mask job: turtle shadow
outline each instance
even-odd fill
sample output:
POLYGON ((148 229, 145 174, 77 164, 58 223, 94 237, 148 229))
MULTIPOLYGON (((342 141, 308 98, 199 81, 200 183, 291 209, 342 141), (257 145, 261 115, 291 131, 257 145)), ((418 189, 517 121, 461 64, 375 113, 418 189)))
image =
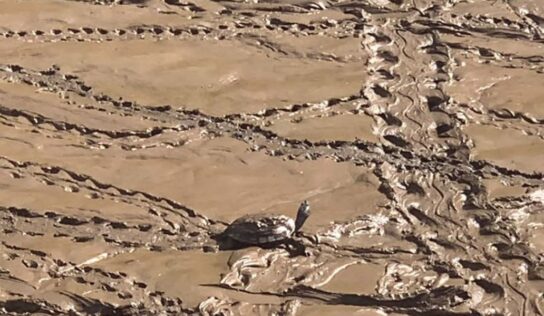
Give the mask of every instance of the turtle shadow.
POLYGON ((245 243, 235 240, 231 238, 223 232, 210 237, 218 244, 219 251, 232 251, 239 250, 251 247, 256 247, 267 250, 274 249, 283 249, 287 251, 291 257, 301 256, 306 255, 306 246, 301 242, 295 239, 290 238, 288 239, 260 244, 251 244, 245 243))

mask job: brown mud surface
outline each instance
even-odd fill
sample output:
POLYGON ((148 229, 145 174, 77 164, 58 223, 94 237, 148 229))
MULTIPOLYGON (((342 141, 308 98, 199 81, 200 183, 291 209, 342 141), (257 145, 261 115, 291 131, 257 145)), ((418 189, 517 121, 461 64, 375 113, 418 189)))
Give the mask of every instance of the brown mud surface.
POLYGON ((544 315, 544 2, 539 0, 339 0, 234 1, 210 0, 0 0, 0 313, 8 315, 418 315, 544 315), (215 236, 240 215, 273 212, 293 216, 299 203, 307 198, 313 211, 296 242, 306 247, 306 255, 294 255, 287 246, 229 249, 215 236))

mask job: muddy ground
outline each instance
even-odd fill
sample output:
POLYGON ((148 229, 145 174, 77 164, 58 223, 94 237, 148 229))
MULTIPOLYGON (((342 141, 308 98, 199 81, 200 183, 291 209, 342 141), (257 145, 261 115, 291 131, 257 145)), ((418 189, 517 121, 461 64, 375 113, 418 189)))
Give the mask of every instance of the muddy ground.
POLYGON ((156 314, 253 315, 544 315, 544 2, 540 0, 282 0, 175 0, 123 1, 0 0, 0 309, 7 315, 151 315, 156 314), (297 240, 306 247, 306 256, 293 254, 287 246, 230 250, 215 236, 240 215, 270 212, 294 216, 299 202, 308 199, 313 211, 297 240))

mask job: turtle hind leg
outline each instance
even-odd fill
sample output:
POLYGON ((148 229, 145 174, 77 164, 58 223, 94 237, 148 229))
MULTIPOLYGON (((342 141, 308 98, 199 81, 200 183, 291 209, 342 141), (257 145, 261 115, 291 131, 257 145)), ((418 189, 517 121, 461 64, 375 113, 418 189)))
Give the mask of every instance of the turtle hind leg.
POLYGON ((211 236, 211 239, 215 240, 218 246, 220 251, 227 250, 238 250, 246 247, 248 246, 231 238, 226 234, 223 232, 224 233, 217 234, 213 236, 211 236))
POLYGON ((245 248, 247 248, 249 245, 242 243, 230 238, 225 238, 227 239, 223 241, 218 243, 219 245, 219 250, 239 250, 245 248))

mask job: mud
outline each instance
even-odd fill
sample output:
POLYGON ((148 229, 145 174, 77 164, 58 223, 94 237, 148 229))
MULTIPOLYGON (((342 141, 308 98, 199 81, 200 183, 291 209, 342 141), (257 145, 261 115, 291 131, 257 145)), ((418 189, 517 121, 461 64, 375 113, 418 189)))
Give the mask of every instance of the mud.
POLYGON ((544 315, 544 128, 544 111, 540 105, 544 80, 544 4, 535 0, 463 1, 452 0, 382 1, 250 1, 4 0, 0 4, 0 310, 6 315, 274 315, 544 315), (313 211, 296 240, 306 252, 294 254, 288 246, 229 248, 218 235, 240 215, 273 212, 294 216, 299 202, 308 199, 313 211))

